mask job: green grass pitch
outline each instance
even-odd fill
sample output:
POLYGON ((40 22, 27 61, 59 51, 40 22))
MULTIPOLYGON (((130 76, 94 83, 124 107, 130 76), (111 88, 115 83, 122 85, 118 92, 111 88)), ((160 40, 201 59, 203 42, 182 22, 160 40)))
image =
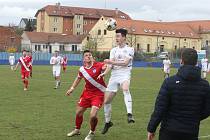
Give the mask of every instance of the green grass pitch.
MULTIPOLYGON (((54 85, 54 80, 52 76, 51 67, 49 66, 33 66, 33 77, 30 81, 29 91, 23 91, 23 87, 21 82, 20 71, 12 72, 8 66, 0 66, 0 140, 83 140, 89 131, 89 110, 86 111, 83 124, 81 130, 81 135, 71 138, 66 137, 67 133, 74 128, 75 107, 84 86, 84 82, 80 83, 71 97, 64 96, 66 91, 73 81, 78 71, 78 67, 68 67, 67 73, 62 73, 62 83, 61 88, 57 89, 58 90, 53 89, 54 85)), ((127 121, 125 105, 124 104, 122 91, 119 91, 112 104, 112 120, 114 125, 106 135, 99 134, 103 126, 104 121, 103 112, 103 107, 99 113, 99 123, 97 127, 95 140, 146 140, 147 136, 146 128, 151 114, 153 110, 154 102, 159 90, 161 84, 163 80, 163 77, 161 69, 147 68, 133 68, 131 83, 131 92, 133 100, 133 111, 136 122, 135 124, 128 124, 127 121)), ((200 136, 210 135, 210 119, 207 120, 202 122, 200 132, 200 136)), ((177 70, 173 68, 172 73, 174 74, 177 70)), ((109 76, 107 76, 106 81, 108 80, 109 76)), ((210 75, 208 79, 210 82, 210 75)), ((156 138, 157 140, 158 132, 156 138)))

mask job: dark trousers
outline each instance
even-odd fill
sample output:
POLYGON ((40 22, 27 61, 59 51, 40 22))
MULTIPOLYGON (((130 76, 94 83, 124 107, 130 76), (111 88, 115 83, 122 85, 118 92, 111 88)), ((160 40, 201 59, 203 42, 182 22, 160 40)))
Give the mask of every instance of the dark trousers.
POLYGON ((191 134, 178 132, 165 130, 161 129, 159 135, 159 140, 198 140, 198 136, 195 134, 191 134))

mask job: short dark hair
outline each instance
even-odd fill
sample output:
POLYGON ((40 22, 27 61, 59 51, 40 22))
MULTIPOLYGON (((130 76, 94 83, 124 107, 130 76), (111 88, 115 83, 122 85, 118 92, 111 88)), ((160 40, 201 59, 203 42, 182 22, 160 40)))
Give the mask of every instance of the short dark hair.
POLYGON ((121 29, 117 29, 116 32, 117 33, 122 33, 120 34, 124 37, 126 37, 126 36, 128 32, 126 29, 122 28, 121 29))
POLYGON ((197 63, 198 58, 197 51, 191 48, 187 48, 183 50, 181 54, 181 58, 184 63, 184 65, 196 65, 197 63))
POLYGON ((25 50, 24 48, 22 51, 23 54, 23 52, 27 52, 26 48, 25 50))
POLYGON ((91 51, 89 50, 84 50, 83 52, 83 56, 85 53, 91 53, 91 51))

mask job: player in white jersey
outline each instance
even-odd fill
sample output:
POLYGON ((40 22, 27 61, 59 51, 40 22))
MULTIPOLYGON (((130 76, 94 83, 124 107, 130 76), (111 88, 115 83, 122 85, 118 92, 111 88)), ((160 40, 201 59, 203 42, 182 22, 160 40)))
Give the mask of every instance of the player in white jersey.
POLYGON ((208 67, 208 60, 206 56, 205 58, 201 59, 201 63, 202 67, 203 78, 206 79, 207 75, 208 67))
POLYGON ((170 68, 171 62, 168 56, 169 55, 166 55, 166 59, 164 60, 163 61, 163 68, 164 74, 164 78, 168 78, 170 74, 170 68))
POLYGON ((62 59, 63 58, 58 55, 58 51, 55 51, 54 56, 52 56, 50 60, 50 64, 53 65, 53 70, 52 68, 53 72, 53 76, 55 77, 55 85, 54 89, 55 89, 59 88, 57 87, 60 86, 60 75, 61 71, 62 59))
POLYGON ((14 71, 15 58, 14 54, 12 53, 10 53, 9 60, 10 66, 12 71, 13 69, 14 71))
POLYGON ((108 130, 113 124, 111 121, 111 103, 119 88, 120 87, 122 88, 124 96, 124 101, 126 106, 128 119, 128 123, 133 123, 135 122, 132 114, 132 100, 131 95, 129 90, 131 73, 133 56, 134 56, 134 49, 126 45, 126 38, 127 30, 123 29, 117 29, 116 32, 116 39, 117 47, 113 48, 110 53, 110 59, 108 59, 104 60, 104 62, 109 65, 108 66, 104 73, 100 74, 98 78, 105 75, 111 70, 111 75, 106 91, 104 102, 105 123, 104 129, 102 130, 102 134, 105 134, 108 130))

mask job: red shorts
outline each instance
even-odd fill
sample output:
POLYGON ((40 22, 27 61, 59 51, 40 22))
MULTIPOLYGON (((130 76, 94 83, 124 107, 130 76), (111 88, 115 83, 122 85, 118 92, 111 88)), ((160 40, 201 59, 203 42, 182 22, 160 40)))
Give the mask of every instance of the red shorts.
POLYGON ((27 78, 28 80, 30 73, 29 71, 22 71, 21 73, 21 77, 22 79, 26 79, 27 78))
POLYGON ((89 108, 93 106, 97 106, 95 107, 101 108, 103 104, 104 100, 104 93, 99 91, 95 92, 83 91, 83 94, 81 96, 79 102, 78 100, 78 104, 80 107, 89 108))

